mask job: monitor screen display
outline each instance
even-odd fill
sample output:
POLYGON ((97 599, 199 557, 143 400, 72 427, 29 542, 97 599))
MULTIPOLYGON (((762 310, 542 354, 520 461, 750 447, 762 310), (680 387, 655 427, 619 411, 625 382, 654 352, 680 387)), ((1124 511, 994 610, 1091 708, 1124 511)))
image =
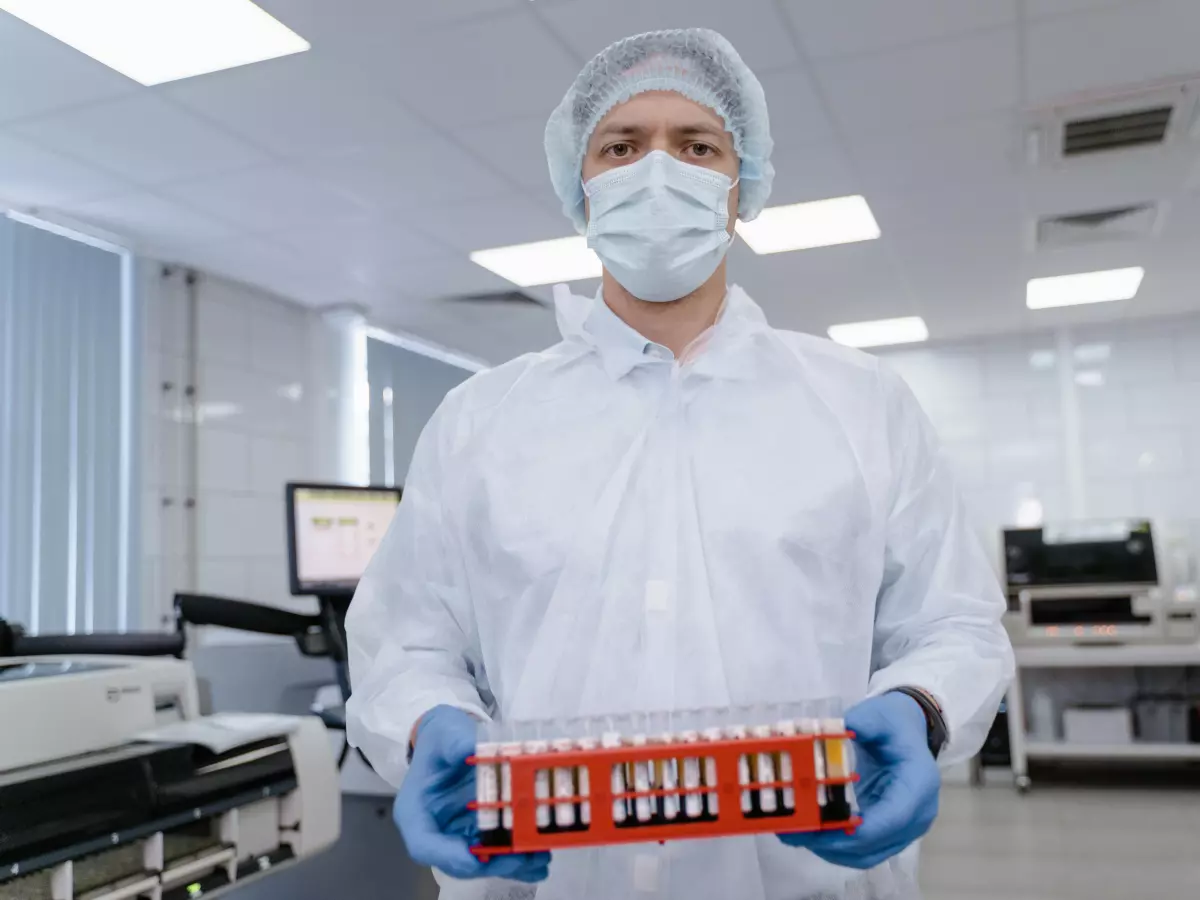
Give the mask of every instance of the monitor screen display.
POLYGON ((329 485, 289 485, 289 548, 291 552, 291 580, 293 594, 347 593, 352 592, 384 537, 401 500, 401 490, 396 488, 366 488, 329 485))

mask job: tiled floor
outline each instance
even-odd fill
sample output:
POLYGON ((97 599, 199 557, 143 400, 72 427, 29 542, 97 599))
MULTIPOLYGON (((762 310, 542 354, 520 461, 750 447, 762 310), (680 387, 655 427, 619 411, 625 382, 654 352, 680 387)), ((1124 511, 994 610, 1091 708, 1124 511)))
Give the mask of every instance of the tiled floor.
POLYGON ((1200 792, 1062 789, 1038 788, 1021 797, 1009 786, 980 788, 948 787, 943 791, 941 813, 934 830, 924 843, 922 862, 923 900, 1197 900, 1200 896, 1200 792))

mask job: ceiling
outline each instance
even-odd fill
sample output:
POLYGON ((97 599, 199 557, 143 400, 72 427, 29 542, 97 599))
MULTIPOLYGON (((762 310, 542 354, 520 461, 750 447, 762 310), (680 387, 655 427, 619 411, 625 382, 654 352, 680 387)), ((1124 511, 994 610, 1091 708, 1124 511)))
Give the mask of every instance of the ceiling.
POLYGON ((553 312, 543 306, 447 302, 447 296, 509 290, 512 286, 468 261, 469 250, 571 235, 550 186, 540 143, 545 120, 585 61, 617 37, 662 27, 709 26, 726 34, 765 83, 777 145, 774 205, 862 192, 874 210, 884 236, 873 242, 761 258, 739 245, 731 255, 731 277, 763 304, 775 325, 821 333, 835 322, 922 314, 935 339, 1021 330, 1063 323, 1200 310, 1194 258, 1200 243, 1200 139, 1064 165, 1029 165, 1025 137, 1030 112, 1083 92, 1096 93, 1200 73, 1200 2, 1183 0, 452 0, 257 0, 314 45, 308 53, 152 88, 140 86, 0 12, 0 203, 100 229, 145 252, 251 282, 313 307, 353 301, 368 307, 373 321, 495 362, 549 343, 555 335, 553 312), (1141 240, 1035 252, 1031 236, 1036 217, 1150 200, 1165 203, 1155 234, 1141 240), (1143 264, 1148 273, 1140 295, 1130 303, 1032 313, 1023 306, 1028 277, 1143 264))

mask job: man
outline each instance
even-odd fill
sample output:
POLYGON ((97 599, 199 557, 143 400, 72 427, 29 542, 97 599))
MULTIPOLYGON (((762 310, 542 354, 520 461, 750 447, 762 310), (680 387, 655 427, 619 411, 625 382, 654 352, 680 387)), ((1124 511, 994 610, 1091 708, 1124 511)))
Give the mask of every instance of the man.
POLYGON ((725 258, 736 218, 753 219, 766 204, 773 174, 766 102, 760 84, 723 37, 706 30, 643 34, 612 45, 586 67, 548 124, 546 142, 552 177, 565 210, 604 262, 603 287, 593 301, 558 293, 562 343, 480 374, 450 394, 421 436, 396 521, 359 588, 348 618, 354 692, 348 707, 349 735, 384 776, 401 787, 394 812, 413 858, 440 870, 446 898, 533 897, 539 900, 604 900, 649 895, 691 900, 915 897, 915 846, 937 813, 938 763, 964 760, 979 748, 1013 668, 998 586, 963 516, 957 490, 926 419, 905 385, 874 358, 804 335, 773 330, 749 296, 727 283, 725 258), (609 848, 477 862, 468 851, 475 723, 713 707, 828 697, 842 700, 858 738, 862 827, 854 834, 787 835, 609 848))

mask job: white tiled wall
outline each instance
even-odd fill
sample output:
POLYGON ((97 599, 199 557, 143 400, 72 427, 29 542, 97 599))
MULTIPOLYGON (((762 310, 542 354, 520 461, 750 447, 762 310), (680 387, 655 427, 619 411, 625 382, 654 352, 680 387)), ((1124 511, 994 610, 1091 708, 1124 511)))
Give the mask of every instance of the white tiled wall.
POLYGON ((288 591, 284 488, 288 480, 334 480, 337 473, 317 470, 331 457, 318 444, 335 438, 318 427, 316 391, 328 392, 338 386, 314 383, 320 376, 309 348, 321 316, 249 287, 203 275, 199 281, 195 325, 196 379, 196 428, 189 427, 182 389, 188 382, 187 360, 189 323, 183 274, 178 272, 147 289, 147 350, 145 396, 145 589, 158 616, 169 612, 171 595, 180 588, 308 610, 309 601, 292 599, 288 591), (193 436, 195 453, 195 508, 186 507, 193 436))
POLYGON ((1050 333, 891 351, 880 354, 908 381, 932 419, 959 474, 977 530, 994 553, 999 529, 1041 512, 1045 518, 1143 516, 1171 522, 1174 528, 1190 531, 1193 550, 1200 550, 1200 448, 1200 316, 1132 323, 1120 322, 1050 333), (1078 408, 1078 428, 1072 428, 1063 403, 1078 408), (1082 462, 1082 473, 1069 470, 1072 448, 1082 462))

